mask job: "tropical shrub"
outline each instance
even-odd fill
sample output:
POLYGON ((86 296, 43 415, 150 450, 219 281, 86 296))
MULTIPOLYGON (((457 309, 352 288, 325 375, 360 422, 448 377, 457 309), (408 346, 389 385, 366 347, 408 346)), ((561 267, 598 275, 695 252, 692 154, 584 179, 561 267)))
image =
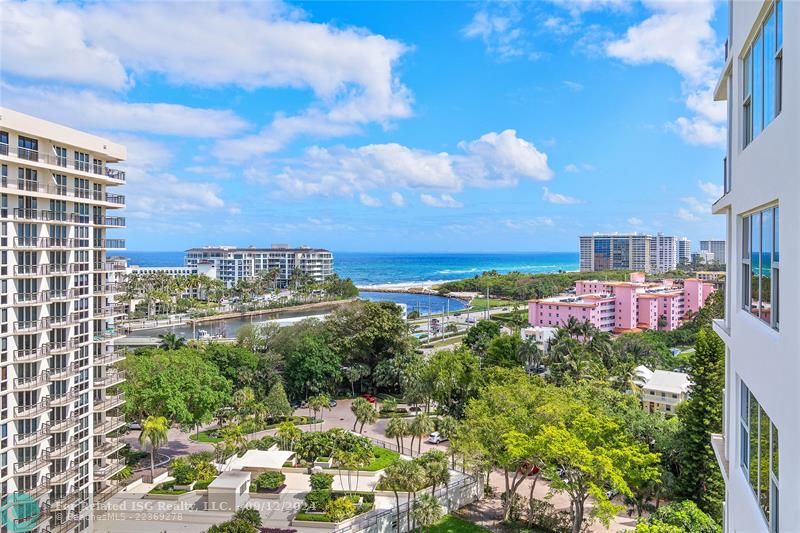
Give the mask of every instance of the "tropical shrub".
POLYGON ((256 489, 263 490, 274 490, 279 488, 284 482, 286 477, 283 473, 275 471, 268 471, 260 474, 254 481, 253 485, 255 485, 256 489))
POLYGON ((333 480, 333 475, 325 473, 316 473, 310 475, 310 483, 312 491, 321 490, 329 490, 332 488, 333 480))
POLYGON ((356 506, 352 499, 348 497, 341 497, 336 499, 329 501, 325 508, 326 517, 333 522, 340 522, 356 515, 356 506))
POLYGON ((327 505, 331 499, 331 490, 313 490, 307 494, 305 498, 305 506, 308 510, 319 511, 326 509, 327 505))

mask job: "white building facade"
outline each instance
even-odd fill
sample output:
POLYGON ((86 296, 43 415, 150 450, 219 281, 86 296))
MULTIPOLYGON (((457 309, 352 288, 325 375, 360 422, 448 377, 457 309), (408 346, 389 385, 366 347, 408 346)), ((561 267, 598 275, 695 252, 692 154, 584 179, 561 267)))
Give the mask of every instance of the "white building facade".
POLYGON ((685 237, 681 237, 677 239, 677 256, 678 265, 687 265, 691 263, 691 257, 692 253, 691 244, 691 240, 685 237))
POLYGON ((700 243, 699 248, 701 252, 710 252, 714 255, 713 259, 721 265, 726 265, 726 242, 723 240, 701 240, 700 243))
POLYGON ((732 532, 787 532, 800 530, 800 423, 800 331, 799 284, 800 249, 794 230, 800 223, 800 150, 800 100, 797 93, 800 86, 800 2, 768 0, 730 3, 729 37, 725 67, 715 93, 716 99, 728 101, 728 146, 724 179, 724 195, 712 206, 715 213, 726 217, 726 319, 714 322, 714 329, 726 343, 726 359, 723 433, 711 439, 726 483, 725 530, 732 532))
POLYGON ((123 312, 117 302, 119 265, 107 259, 107 251, 124 249, 124 240, 108 238, 107 231, 125 227, 125 220, 112 214, 126 202, 124 197, 111 191, 125 183, 125 173, 107 166, 125 159, 126 149, 105 139, 9 110, 0 108, 0 289, 0 493, 3 498, 33 498, 38 504, 20 531, 83 531, 91 528, 91 505, 116 491, 112 477, 126 465, 118 453, 123 446, 117 435, 125 423, 120 409, 124 401, 118 386, 125 376, 111 365, 125 357, 113 344, 119 336, 114 324, 123 312))
POLYGON ((661 234, 653 235, 638 233, 617 233, 603 234, 579 236, 580 270, 586 272, 609 270, 627 270, 651 273, 662 273, 676 269, 682 257, 690 259, 691 241, 683 237, 670 236, 661 234))
POLYGON ((269 248, 241 248, 222 246, 216 246, 188 249, 185 255, 185 266, 191 268, 200 268, 204 264, 213 266, 217 278, 230 287, 243 279, 251 279, 257 276, 259 272, 273 270, 277 272, 277 287, 287 287, 295 269, 320 283, 333 274, 333 254, 327 250, 307 247, 291 248, 286 245, 273 245, 269 248))

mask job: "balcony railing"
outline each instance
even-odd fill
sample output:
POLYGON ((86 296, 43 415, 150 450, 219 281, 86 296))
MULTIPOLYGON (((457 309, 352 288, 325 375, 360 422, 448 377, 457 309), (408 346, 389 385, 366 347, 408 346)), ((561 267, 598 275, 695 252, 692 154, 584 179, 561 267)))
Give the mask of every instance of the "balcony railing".
POLYGON ((17 277, 42 277, 49 274, 49 264, 30 264, 32 265, 24 264, 14 266, 14 275, 17 277))
POLYGON ((109 217, 97 216, 92 220, 95 225, 115 227, 125 227, 126 223, 125 217, 109 217))
POLYGON ((17 462, 15 465, 14 475, 19 476, 32 474, 49 466, 49 461, 44 456, 40 456, 23 461, 17 462))
POLYGON ((0 182, 0 186, 7 189, 14 189, 53 195, 76 198, 119 205, 125 205, 125 196, 117 194, 107 193, 82 187, 75 188, 64 185, 46 183, 30 180, 12 180, 7 179, 0 182))
POLYGON ((108 457, 119 450, 124 447, 125 443, 118 439, 110 438, 105 441, 106 442, 99 446, 95 446, 93 453, 93 458, 97 459, 104 458, 108 457))
POLYGON ((49 422, 50 426, 49 430, 51 434, 52 433, 61 433, 67 431, 72 428, 78 425, 78 419, 74 417, 65 418, 56 420, 52 420, 49 422))
POLYGON ((66 457, 77 450, 79 446, 76 441, 65 441, 55 445, 46 449, 45 454, 50 460, 62 459, 66 457))
POLYGON ((26 390, 34 390, 46 385, 49 381, 48 373, 43 372, 38 375, 30 377, 20 377, 15 379, 14 382, 17 391, 26 390))
POLYGON ((42 318, 44 319, 21 321, 14 322, 14 331, 18 333, 33 333, 42 331, 49 328, 49 318, 42 318))
POLYGON ((93 266, 93 270, 99 272, 119 272, 125 270, 125 264, 118 262, 105 262, 103 263, 95 263, 93 266))
POLYGON ((95 286, 94 291, 97 294, 112 294, 122 292, 122 285, 117 283, 106 283, 106 284, 95 286))
POLYGON ((51 341, 48 345, 48 350, 50 354, 56 355, 68 353, 73 350, 75 350, 78 346, 74 339, 66 341, 51 341))
POLYGON ((95 377, 92 385, 96 388, 106 388, 111 386, 116 385, 125 381, 125 374, 123 371, 113 370, 109 369, 104 377, 95 377))
POLYGON ((54 494, 50 499, 50 503, 51 511, 62 511, 67 510, 79 500, 79 493, 73 489, 72 491, 65 493, 54 494))
POLYGON ((10 150, 8 144, 0 144, 0 155, 8 155, 15 156, 21 159, 39 162, 61 167, 104 176, 119 181, 126 181, 126 176, 124 171, 108 167, 103 161, 96 161, 90 162, 79 160, 75 160, 74 158, 42 153, 38 151, 22 148, 17 148, 16 151, 10 150))
POLYGON ((66 366, 57 368, 50 367, 47 372, 51 381, 56 380, 63 380, 76 376, 80 371, 80 367, 77 362, 66 366))
POLYGON ((121 459, 108 459, 105 466, 94 466, 94 479, 98 481, 107 479, 120 470, 126 465, 121 459))
POLYGON ((58 485, 66 483, 76 475, 78 471, 77 465, 71 464, 69 466, 57 472, 53 472, 50 477, 50 481, 51 485, 58 485))
POLYGON ((14 302, 20 304, 26 304, 45 303, 50 301, 51 294, 46 291, 39 291, 41 292, 23 293, 15 293, 14 298, 14 302))
POLYGON ((94 239, 94 248, 115 249, 125 249, 125 239, 94 239))
POLYGON ((73 389, 67 392, 55 394, 51 394, 48 401, 48 404, 51 408, 56 407, 60 407, 65 405, 75 400, 78 396, 79 391, 77 389, 73 389))
POLYGON ((61 211, 54 211, 38 209, 20 208, 13 209, 14 218, 22 220, 33 220, 45 222, 83 223, 88 224, 90 219, 88 215, 81 215, 74 213, 69 213, 61 211))
POLYGON ((125 421, 123 416, 119 416, 117 417, 106 417, 105 421, 99 424, 95 424, 94 429, 94 435, 104 435, 112 432, 125 426, 125 421))
POLYGON ((110 365, 125 359, 126 357, 126 353, 124 349, 120 349, 101 355, 96 355, 93 360, 93 365, 98 366, 105 366, 110 365))
POLYGON ((49 291, 48 295, 50 300, 55 301, 60 301, 73 299, 77 298, 77 294, 75 290, 71 289, 57 289, 49 291))
POLYGON ((123 392, 118 394, 108 396, 104 399, 99 401, 95 401, 94 408, 94 412, 105 412, 120 406, 125 403, 123 392))
POLYGON ((25 475, 29 475, 49 466, 49 461, 44 456, 41 456, 22 461, 15 463, 15 469, 14 473, 16 476, 25 475))
POLYGON ((40 428, 34 431, 25 433, 18 433, 14 435, 14 444, 18 447, 30 447, 49 438, 48 428, 47 424, 43 424, 40 428))
POLYGON ((47 248, 48 243, 48 239, 43 237, 14 237, 14 246, 18 248, 47 248))
POLYGON ((25 419, 34 418, 43 414, 49 410, 48 399, 49 398, 45 397, 37 403, 28 405, 19 405, 14 407, 14 416, 18 419, 25 419))
POLYGON ((50 354, 48 345, 44 345, 40 347, 29 349, 19 349, 14 351, 14 362, 34 362, 49 357, 50 354))

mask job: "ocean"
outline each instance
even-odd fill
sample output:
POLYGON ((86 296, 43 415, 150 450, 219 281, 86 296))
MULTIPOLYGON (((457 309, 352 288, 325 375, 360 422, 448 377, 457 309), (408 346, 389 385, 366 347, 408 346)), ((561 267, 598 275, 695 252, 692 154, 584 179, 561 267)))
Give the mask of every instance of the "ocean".
MULTIPOLYGON (((367 253, 334 251, 334 270, 339 276, 352 279, 357 285, 367 286, 447 281, 471 277, 492 270, 502 274, 514 271, 536 273, 579 270, 579 253, 569 252, 472 253, 367 253)), ((183 264, 184 252, 130 252, 123 253, 131 265, 148 266, 178 266, 183 264)))

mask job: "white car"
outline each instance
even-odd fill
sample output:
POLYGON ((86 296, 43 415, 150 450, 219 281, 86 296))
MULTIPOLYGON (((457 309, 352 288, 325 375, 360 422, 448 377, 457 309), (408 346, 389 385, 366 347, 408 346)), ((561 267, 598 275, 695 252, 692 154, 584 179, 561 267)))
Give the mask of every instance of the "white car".
POLYGON ((448 440, 447 438, 443 436, 438 432, 432 432, 429 436, 427 440, 427 443, 434 444, 438 444, 448 440))

